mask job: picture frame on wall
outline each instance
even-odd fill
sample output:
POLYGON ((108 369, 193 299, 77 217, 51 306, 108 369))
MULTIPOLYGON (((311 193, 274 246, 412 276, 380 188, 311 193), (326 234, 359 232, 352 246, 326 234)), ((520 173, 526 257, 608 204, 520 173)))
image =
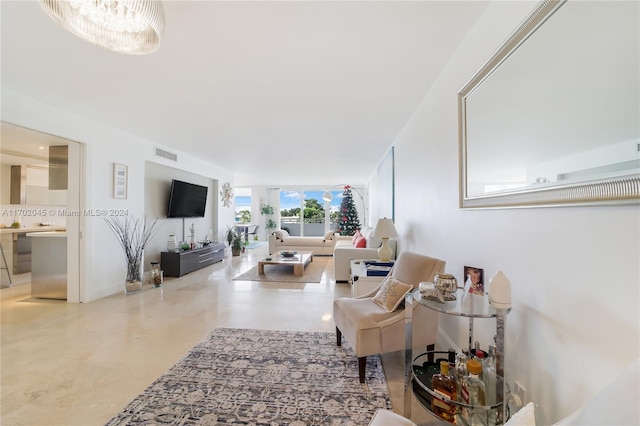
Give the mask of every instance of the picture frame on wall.
POLYGON ((470 266, 464 266, 464 277, 465 283, 464 288, 464 292, 467 293, 479 295, 485 295, 484 274, 484 270, 481 268, 470 266))
POLYGON ((120 199, 127 199, 128 185, 128 166, 117 163, 113 163, 113 198, 120 199))

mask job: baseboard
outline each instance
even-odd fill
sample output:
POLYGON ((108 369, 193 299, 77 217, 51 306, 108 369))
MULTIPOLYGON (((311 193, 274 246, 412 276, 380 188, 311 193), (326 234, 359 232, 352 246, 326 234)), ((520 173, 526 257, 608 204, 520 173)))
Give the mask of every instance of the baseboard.
POLYGON ((436 343, 436 350, 446 351, 450 349, 454 349, 457 353, 461 353, 462 351, 460 347, 439 327, 438 330, 438 335, 436 343))

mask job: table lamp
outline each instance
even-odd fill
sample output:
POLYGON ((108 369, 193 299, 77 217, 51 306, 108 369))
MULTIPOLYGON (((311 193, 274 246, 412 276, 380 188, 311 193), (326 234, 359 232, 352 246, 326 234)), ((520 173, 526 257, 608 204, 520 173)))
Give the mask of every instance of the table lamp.
POLYGON ((384 217, 378 220, 373 235, 382 239, 382 244, 378 251, 378 255, 382 262, 389 262, 393 254, 393 250, 388 246, 388 242, 389 238, 397 238, 398 235, 393 222, 392 219, 384 217))

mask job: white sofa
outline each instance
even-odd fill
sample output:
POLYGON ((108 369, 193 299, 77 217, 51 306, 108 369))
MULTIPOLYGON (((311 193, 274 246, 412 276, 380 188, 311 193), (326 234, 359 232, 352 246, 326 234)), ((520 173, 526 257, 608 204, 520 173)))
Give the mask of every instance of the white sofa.
MULTIPOLYGON (((373 228, 366 226, 359 231, 366 240, 366 247, 362 248, 355 248, 352 242, 352 237, 342 237, 335 242, 335 246, 333 250, 334 262, 334 267, 335 281, 340 282, 349 281, 350 277, 350 262, 354 259, 378 259, 378 249, 382 243, 381 239, 373 236, 373 228)), ((392 259, 396 258, 397 240, 391 239, 387 242, 393 252, 392 259)))
POLYGON ((272 254, 281 251, 311 251, 316 255, 325 255, 329 256, 334 254, 334 247, 337 241, 344 239, 351 241, 351 237, 338 236, 331 231, 324 236, 318 237, 312 237, 290 236, 285 230, 276 230, 269 237, 269 253, 272 254))

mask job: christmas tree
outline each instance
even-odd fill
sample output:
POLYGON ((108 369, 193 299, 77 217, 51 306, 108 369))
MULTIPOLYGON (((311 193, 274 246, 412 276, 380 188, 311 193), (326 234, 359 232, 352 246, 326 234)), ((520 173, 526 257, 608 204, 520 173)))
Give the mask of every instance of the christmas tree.
POLYGON ((344 188, 340 209, 336 231, 342 235, 353 236, 360 227, 360 223, 357 210, 354 204, 353 198, 350 185, 346 185, 344 188))

